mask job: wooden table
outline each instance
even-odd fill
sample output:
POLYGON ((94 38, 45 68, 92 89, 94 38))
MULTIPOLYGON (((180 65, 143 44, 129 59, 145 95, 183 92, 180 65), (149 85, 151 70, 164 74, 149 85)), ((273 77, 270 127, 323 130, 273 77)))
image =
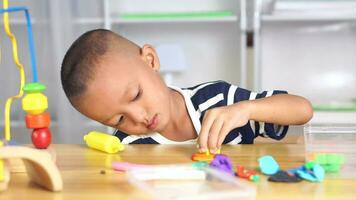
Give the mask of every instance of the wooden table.
MULTIPOLYGON (((78 199, 148 199, 145 193, 138 189, 128 183, 124 173, 111 170, 109 167, 112 161, 118 160, 137 163, 154 164, 191 163, 190 156, 196 150, 194 145, 126 145, 125 151, 119 154, 112 155, 93 150, 81 145, 51 145, 57 151, 57 164, 62 174, 64 185, 64 190, 59 193, 52 193, 42 189, 28 182, 27 174, 23 173, 12 174, 9 189, 0 195, 0 200, 11 199, 13 200, 26 199, 30 200, 35 199, 47 200, 78 199), (101 173, 105 169, 105 174, 101 173)), ((257 199, 356 199, 356 179, 342 180, 331 179, 320 183, 312 183, 305 181, 298 183, 289 184, 268 182, 266 177, 263 175, 261 181, 257 183, 248 182, 257 187, 257 199)), ((250 145, 223 146, 222 153, 229 155, 233 161, 234 165, 239 164, 249 168, 255 168, 258 166, 257 159, 263 155, 272 155, 276 159, 283 169, 293 168, 301 165, 304 161, 304 148, 302 144, 256 144, 250 145)))

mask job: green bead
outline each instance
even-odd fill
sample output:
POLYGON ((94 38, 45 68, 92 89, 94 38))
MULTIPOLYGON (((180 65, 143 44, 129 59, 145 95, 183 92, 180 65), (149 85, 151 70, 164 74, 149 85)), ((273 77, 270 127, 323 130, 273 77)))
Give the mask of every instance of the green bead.
POLYGON ((34 82, 36 83, 32 83, 26 84, 23 88, 23 90, 27 93, 40 93, 46 89, 46 86, 40 83, 34 82))

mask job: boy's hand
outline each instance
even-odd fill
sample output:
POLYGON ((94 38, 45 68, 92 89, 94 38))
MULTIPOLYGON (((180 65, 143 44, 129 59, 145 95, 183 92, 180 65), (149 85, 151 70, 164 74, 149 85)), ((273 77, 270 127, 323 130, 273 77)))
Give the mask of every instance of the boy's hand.
POLYGON ((202 126, 199 136, 198 141, 198 147, 200 152, 204 152, 209 149, 212 154, 220 147, 228 133, 235 128, 243 126, 248 123, 250 116, 249 101, 243 101, 230 105, 216 108, 206 111, 205 115, 203 119, 202 126))

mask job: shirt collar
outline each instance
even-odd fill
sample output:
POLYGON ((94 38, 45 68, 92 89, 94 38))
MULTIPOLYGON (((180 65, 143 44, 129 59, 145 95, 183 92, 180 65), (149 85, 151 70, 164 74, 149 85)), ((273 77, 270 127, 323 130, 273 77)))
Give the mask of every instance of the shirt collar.
POLYGON ((199 111, 196 111, 194 107, 193 103, 191 100, 190 90, 182 90, 181 88, 174 86, 169 85, 168 87, 178 92, 184 97, 185 105, 188 111, 189 116, 192 122, 197 135, 199 135, 201 128, 200 115, 199 111))

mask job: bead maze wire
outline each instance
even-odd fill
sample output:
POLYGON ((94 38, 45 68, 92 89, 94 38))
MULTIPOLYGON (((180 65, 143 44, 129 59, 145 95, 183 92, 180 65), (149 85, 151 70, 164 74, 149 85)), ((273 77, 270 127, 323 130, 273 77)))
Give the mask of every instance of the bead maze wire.
POLYGON ((22 98, 23 94, 23 88, 25 84, 26 79, 25 78, 25 74, 23 65, 20 61, 18 55, 17 41, 15 35, 11 32, 9 20, 9 12, 15 12, 24 11, 25 13, 27 25, 27 31, 28 35, 29 47, 31 59, 33 78, 33 82, 38 82, 37 75, 37 69, 35 59, 35 55, 33 37, 32 28, 29 11, 26 7, 8 7, 8 0, 3 0, 3 9, 0 9, 0 13, 3 14, 4 28, 7 35, 11 41, 12 45, 13 60, 17 66, 20 74, 20 86, 18 94, 14 96, 9 97, 6 102, 4 116, 5 114, 5 140, 10 142, 11 138, 10 126, 11 128, 10 119, 10 113, 11 105, 14 99, 18 99, 22 98))

